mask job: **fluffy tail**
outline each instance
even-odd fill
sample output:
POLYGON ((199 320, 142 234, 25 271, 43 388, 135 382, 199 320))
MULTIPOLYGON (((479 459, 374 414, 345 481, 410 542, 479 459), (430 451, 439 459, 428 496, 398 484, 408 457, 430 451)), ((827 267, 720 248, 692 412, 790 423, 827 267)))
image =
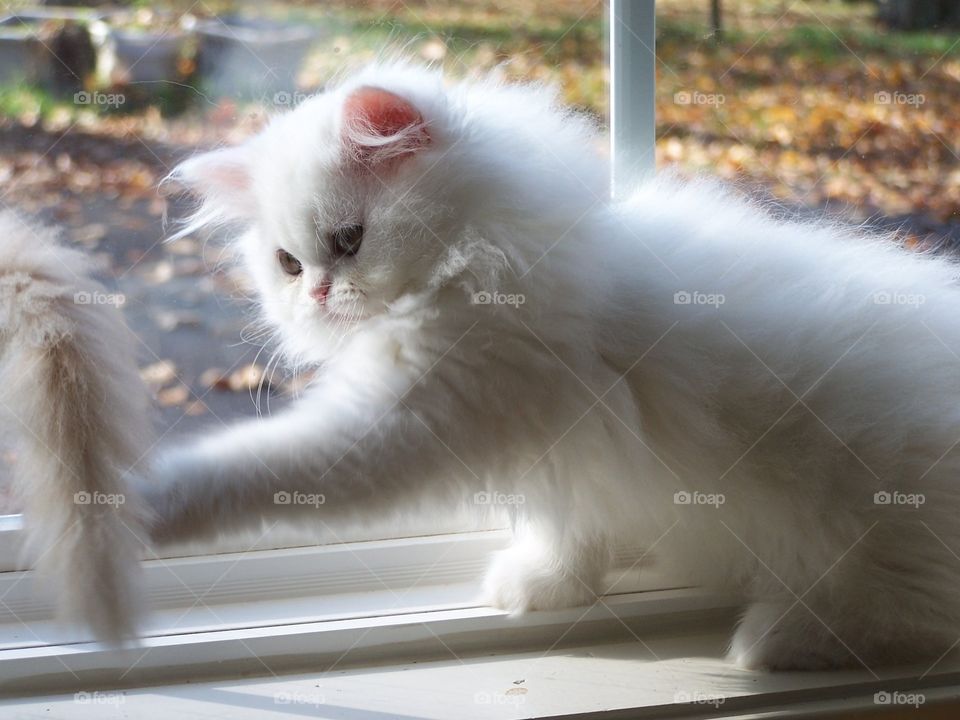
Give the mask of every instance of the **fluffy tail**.
POLYGON ((149 399, 136 369, 129 335, 110 295, 88 277, 88 264, 82 253, 60 246, 53 231, 28 224, 11 211, 0 212, 0 410, 11 416, 11 427, 21 441, 14 472, 17 491, 23 500, 28 554, 56 590, 62 617, 87 624, 99 640, 115 643, 134 635, 141 603, 139 558, 145 518, 136 498, 125 488, 125 476, 150 446, 149 399))

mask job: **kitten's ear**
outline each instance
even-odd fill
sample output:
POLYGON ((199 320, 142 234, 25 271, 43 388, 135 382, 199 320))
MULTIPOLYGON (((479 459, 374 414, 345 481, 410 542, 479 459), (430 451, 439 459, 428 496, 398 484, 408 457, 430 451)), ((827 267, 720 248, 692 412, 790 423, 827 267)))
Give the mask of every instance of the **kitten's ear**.
POLYGON ((256 205, 253 190, 251 152, 246 146, 239 146, 216 150, 198 155, 179 164, 170 175, 170 179, 184 186, 188 191, 201 197, 211 211, 227 219, 245 219, 251 216, 256 205))
POLYGON ((429 143, 430 139, 423 117, 413 104, 398 95, 380 88, 365 86, 352 91, 345 99, 343 111, 342 138, 352 158, 366 165, 372 165, 410 155, 429 143))

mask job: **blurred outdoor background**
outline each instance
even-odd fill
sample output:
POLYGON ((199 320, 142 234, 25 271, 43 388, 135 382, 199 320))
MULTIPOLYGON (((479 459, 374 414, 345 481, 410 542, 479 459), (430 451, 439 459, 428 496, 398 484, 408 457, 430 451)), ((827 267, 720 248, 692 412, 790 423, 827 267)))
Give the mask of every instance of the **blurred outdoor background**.
MULTIPOLYGON (((160 431, 167 440, 282 405, 298 388, 247 328, 252 319, 243 282, 231 275, 219 244, 197 237, 164 244, 163 218, 181 216, 184 203, 159 197, 157 184, 178 160, 200 149, 238 141, 325 84, 342 67, 373 57, 385 46, 402 47, 412 57, 441 64, 453 75, 467 75, 502 65, 507 76, 557 83, 568 102, 607 122, 606 3, 589 0, 395 0, 244 3, 184 0, 177 2, 48 6, 4 2, 0 33, 0 196, 3 202, 64 226, 66 239, 96 257, 106 284, 122 301, 123 313, 141 341, 142 374, 155 393, 160 431)), ((960 3, 927 0, 657 0, 657 159, 660 167, 715 174, 735 181, 748 192, 772 196, 788 207, 902 228, 912 247, 951 246, 960 236, 960 3)))

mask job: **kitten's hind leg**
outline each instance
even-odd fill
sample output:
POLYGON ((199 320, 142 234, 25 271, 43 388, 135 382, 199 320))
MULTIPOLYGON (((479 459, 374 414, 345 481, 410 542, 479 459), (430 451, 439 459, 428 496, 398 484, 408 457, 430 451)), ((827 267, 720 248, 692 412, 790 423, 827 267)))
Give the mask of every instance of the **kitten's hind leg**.
MULTIPOLYGON (((775 670, 820 670, 845 667, 874 669, 884 665, 917 662, 930 665, 952 648, 960 631, 960 615, 955 602, 958 575, 953 554, 917 520, 881 521, 841 562, 831 565, 814 580, 792 578, 797 595, 786 590, 764 595, 747 609, 734 635, 728 657, 743 668, 775 670)), ((939 529, 944 537, 951 538, 949 525, 939 529)))
POLYGON ((580 540, 564 537, 560 533, 526 528, 517 534, 512 546, 498 553, 489 567, 484 583, 483 598, 487 604, 514 613, 595 604, 603 589, 602 585, 605 574, 611 563, 611 556, 606 543, 602 539, 580 540))
POLYGON ((843 640, 804 605, 792 598, 754 602, 745 612, 731 642, 728 658, 740 667, 757 670, 812 670, 859 666, 853 652, 845 646, 843 640))

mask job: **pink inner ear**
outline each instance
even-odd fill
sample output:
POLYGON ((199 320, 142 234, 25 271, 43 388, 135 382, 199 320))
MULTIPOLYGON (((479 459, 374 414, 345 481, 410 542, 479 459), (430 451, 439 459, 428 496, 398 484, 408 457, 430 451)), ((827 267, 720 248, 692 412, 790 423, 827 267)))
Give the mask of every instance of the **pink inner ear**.
POLYGON ((179 165, 173 173, 173 178, 181 183, 189 190, 203 197, 224 214, 235 217, 248 217, 255 206, 253 195, 251 171, 252 159, 248 148, 241 146, 216 150, 192 157, 179 165))
POLYGON ((250 187, 249 169, 238 162, 226 162, 213 166, 208 170, 206 180, 210 185, 226 191, 239 193, 248 191, 250 187))
POLYGON ((421 114, 410 102, 391 92, 376 87, 362 87, 350 94, 344 104, 345 137, 361 159, 367 159, 382 150, 386 157, 394 157, 414 151, 428 139, 421 114), (378 142, 379 138, 387 139, 384 143, 378 142), (389 141, 395 137, 396 142, 389 141))

